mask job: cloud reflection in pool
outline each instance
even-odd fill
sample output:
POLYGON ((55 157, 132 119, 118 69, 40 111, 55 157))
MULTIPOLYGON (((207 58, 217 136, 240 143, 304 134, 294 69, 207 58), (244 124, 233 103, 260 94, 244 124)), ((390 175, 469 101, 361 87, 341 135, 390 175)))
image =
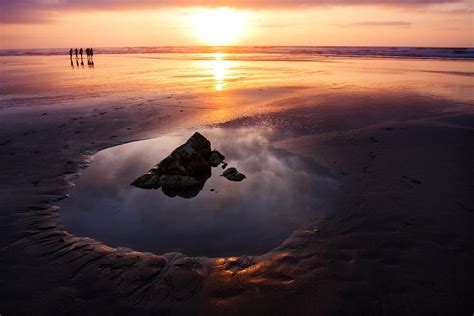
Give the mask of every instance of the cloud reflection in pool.
POLYGON ((219 167, 212 169, 213 174, 196 197, 191 199, 171 198, 159 190, 142 190, 128 185, 137 177, 164 158, 176 147, 185 142, 191 133, 175 134, 127 144, 107 149, 95 155, 94 160, 77 181, 70 198, 60 203, 62 223, 73 233, 94 238, 113 246, 122 246, 155 253, 180 252, 194 256, 207 256, 254 255, 264 253, 278 246, 295 230, 306 226, 319 217, 326 198, 337 189, 337 182, 327 170, 302 157, 272 146, 272 140, 278 132, 257 128, 214 128, 199 131, 210 140, 213 148, 223 153, 228 163, 247 175, 247 179, 241 182, 232 182, 220 176, 223 170, 219 167))

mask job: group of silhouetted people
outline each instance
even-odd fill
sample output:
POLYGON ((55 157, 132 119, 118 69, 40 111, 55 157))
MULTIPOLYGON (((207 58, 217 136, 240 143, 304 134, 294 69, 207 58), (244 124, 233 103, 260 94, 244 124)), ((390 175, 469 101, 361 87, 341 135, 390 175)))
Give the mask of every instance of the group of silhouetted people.
MULTIPOLYGON (((76 64, 78 67, 79 65, 79 56, 80 54, 81 66, 84 66, 83 57, 83 50, 81 47, 78 51, 77 47, 74 51, 72 48, 69 51, 71 66, 74 67, 73 57, 73 53, 75 54, 76 64)), ((93 57, 94 51, 93 53, 93 48, 86 48, 85 53, 86 51, 87 59, 87 65, 93 67, 94 65, 93 57)))

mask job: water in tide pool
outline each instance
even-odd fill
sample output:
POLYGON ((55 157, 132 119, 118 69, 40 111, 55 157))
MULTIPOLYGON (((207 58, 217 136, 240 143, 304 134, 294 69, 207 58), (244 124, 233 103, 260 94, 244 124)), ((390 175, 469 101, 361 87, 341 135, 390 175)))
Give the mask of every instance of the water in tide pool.
POLYGON ((224 154, 229 165, 235 167, 248 177, 241 182, 232 182, 221 176, 223 170, 220 166, 212 169, 212 177, 207 180, 201 192, 195 198, 168 197, 160 190, 145 190, 130 186, 131 182, 164 158, 176 147, 185 142, 193 132, 178 133, 110 148, 96 154, 92 163, 77 180, 69 198, 61 202, 61 221, 70 232, 82 236, 87 236, 116 247, 120 246, 153 253, 181 252, 188 255, 213 257, 239 255, 255 255, 264 253, 277 247, 297 229, 308 227, 324 214, 330 196, 338 190, 338 183, 330 173, 310 160, 272 146, 272 140, 278 134, 270 129, 252 128, 213 128, 199 131, 211 141, 212 147, 224 154))

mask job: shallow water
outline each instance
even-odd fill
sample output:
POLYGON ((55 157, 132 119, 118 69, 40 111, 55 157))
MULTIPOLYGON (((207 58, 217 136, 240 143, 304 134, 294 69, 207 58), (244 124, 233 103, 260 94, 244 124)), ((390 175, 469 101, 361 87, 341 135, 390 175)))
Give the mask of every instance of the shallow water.
POLYGON ((70 198, 60 203, 62 220, 69 231, 82 236, 88 236, 113 246, 123 246, 156 253, 179 252, 195 256, 205 256, 254 255, 266 252, 278 246, 296 229, 309 226, 323 214, 329 196, 337 190, 338 183, 327 170, 302 157, 272 146, 272 141, 277 133, 269 129, 251 128, 229 129, 215 128, 199 131, 210 140, 212 145, 226 156, 226 161, 248 177, 243 182, 231 182, 221 176, 223 170, 220 166, 212 169, 212 176, 206 183, 202 191, 194 198, 167 197, 161 190, 144 190, 130 186, 131 182, 165 157, 176 147, 183 143, 193 133, 185 132, 127 144, 107 149, 95 155, 94 161, 83 173, 78 180, 70 198))
POLYGON ((74 58, 72 66, 68 56, 0 56, 0 110, 29 107, 62 108, 90 105, 101 107, 112 103, 116 105, 135 105, 148 102, 161 103, 170 101, 169 97, 179 97, 181 101, 200 96, 204 98, 200 105, 204 107, 215 102, 227 107, 238 105, 240 110, 252 115, 252 110, 244 106, 249 103, 268 103, 275 95, 288 96, 294 89, 298 88, 294 95, 299 95, 302 89, 311 89, 312 93, 335 92, 343 90, 363 90, 371 92, 391 91, 427 93, 436 96, 454 98, 463 101, 472 99, 472 79, 474 72, 474 62, 470 60, 417 60, 390 58, 367 58, 323 57, 303 61, 290 54, 276 60, 259 54, 234 54, 217 53, 213 54, 155 54, 97 55, 94 67, 77 65, 74 58))

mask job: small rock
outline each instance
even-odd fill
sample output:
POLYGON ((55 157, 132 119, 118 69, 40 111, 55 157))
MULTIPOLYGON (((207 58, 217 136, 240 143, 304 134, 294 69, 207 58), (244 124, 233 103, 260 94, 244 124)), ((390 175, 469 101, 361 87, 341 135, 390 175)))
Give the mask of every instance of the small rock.
POLYGON ((223 163, 222 168, 222 169, 226 169, 228 165, 228 163, 223 163))
POLYGON ((222 176, 231 181, 241 181, 245 179, 246 177, 245 175, 237 171, 237 169, 233 167, 231 167, 223 172, 222 176))
POLYGON ((210 162, 213 167, 217 167, 225 158, 225 156, 221 154, 221 153, 216 150, 213 150, 211 153, 210 158, 210 162))

